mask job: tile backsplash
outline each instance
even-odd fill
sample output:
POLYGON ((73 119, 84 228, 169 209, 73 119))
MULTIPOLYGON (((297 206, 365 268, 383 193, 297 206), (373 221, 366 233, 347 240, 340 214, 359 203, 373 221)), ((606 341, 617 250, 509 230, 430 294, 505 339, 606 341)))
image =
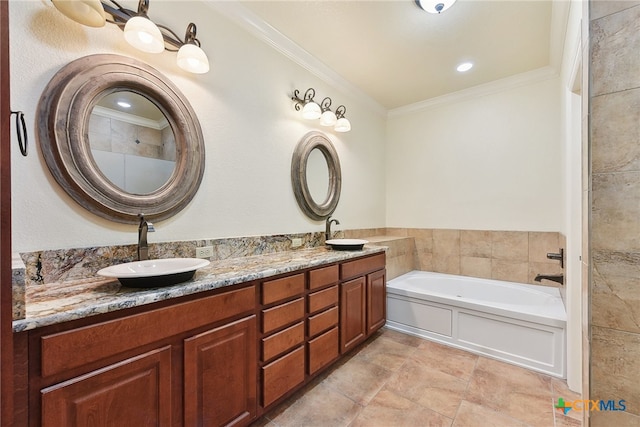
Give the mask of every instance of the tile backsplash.
MULTIPOLYGON (((354 230, 336 230, 335 237, 356 238, 368 238, 372 245, 387 246, 387 276, 388 280, 412 270, 422 270, 527 283, 532 283, 536 274, 558 274, 562 272, 558 262, 546 258, 546 252, 556 252, 564 245, 560 233, 424 229, 406 228, 378 228, 354 230)), ((137 258, 137 245, 117 245, 111 246, 37 251, 19 254, 24 266, 13 269, 14 319, 25 318, 24 300, 29 298, 30 292, 35 293, 49 287, 77 286, 80 282, 94 276, 99 269, 115 264, 133 261, 137 258)), ((307 233, 155 243, 149 245, 149 258, 193 257, 197 247, 213 246, 211 261, 315 247, 324 245, 324 232, 307 233), (294 248, 292 244, 293 239, 300 239, 303 244, 294 248)), ((544 285, 555 286, 551 281, 544 285)))
POLYGON ((388 228, 384 229, 349 230, 345 231, 345 237, 356 238, 374 235, 387 237, 372 239, 374 243, 389 246, 387 254, 387 267, 389 279, 413 269, 523 283, 530 283, 558 287, 558 283, 545 281, 541 283, 533 281, 537 274, 554 275, 564 273, 559 262, 546 257, 547 253, 557 253, 561 247, 566 247, 564 236, 556 232, 501 231, 409 228, 388 228), (395 236, 399 239, 391 244, 389 236, 395 236))

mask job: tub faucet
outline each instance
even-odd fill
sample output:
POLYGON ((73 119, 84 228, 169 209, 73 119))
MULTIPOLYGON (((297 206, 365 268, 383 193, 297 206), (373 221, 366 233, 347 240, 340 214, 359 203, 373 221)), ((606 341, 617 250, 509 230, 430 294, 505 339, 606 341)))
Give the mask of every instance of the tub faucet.
POLYGON ((147 232, 154 232, 155 229, 152 223, 145 220, 144 214, 139 214, 140 221, 138 231, 138 260, 140 261, 149 259, 148 255, 148 251, 147 232))
POLYGON ((560 284, 564 284, 564 277, 562 274, 558 275, 542 275, 538 274, 535 278, 534 280, 538 282, 540 282, 544 279, 556 282, 560 284))
POLYGON ((326 220, 325 237, 325 241, 331 239, 331 224, 334 223, 339 226, 340 222, 336 219, 331 219, 330 215, 326 220))

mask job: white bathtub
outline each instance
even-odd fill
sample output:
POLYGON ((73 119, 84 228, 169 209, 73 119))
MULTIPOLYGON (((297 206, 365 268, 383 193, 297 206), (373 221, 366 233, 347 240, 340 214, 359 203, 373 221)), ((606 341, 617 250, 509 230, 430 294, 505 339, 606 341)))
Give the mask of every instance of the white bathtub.
POLYGON ((558 289, 540 286, 420 271, 412 271, 387 282, 387 327, 407 333, 508 362, 560 378, 565 378, 566 342, 566 312, 558 289))

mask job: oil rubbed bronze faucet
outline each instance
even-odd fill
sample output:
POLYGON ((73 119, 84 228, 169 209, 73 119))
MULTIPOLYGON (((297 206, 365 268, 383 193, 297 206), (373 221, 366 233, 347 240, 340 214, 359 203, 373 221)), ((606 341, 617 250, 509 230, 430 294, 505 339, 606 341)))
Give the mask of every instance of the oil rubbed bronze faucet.
POLYGON ((334 223, 339 226, 340 222, 336 219, 331 219, 331 215, 326 220, 325 237, 325 241, 330 240, 331 238, 331 224, 334 223))
POLYGON ((538 274, 535 278, 534 280, 540 283, 543 279, 553 281, 560 284, 564 284, 564 277, 562 274, 558 275, 542 275, 538 274))
POLYGON ((145 220, 144 215, 142 213, 137 216, 141 219, 140 220, 138 231, 138 260, 140 261, 149 259, 148 255, 148 251, 147 232, 154 232, 155 229, 152 223, 145 220))

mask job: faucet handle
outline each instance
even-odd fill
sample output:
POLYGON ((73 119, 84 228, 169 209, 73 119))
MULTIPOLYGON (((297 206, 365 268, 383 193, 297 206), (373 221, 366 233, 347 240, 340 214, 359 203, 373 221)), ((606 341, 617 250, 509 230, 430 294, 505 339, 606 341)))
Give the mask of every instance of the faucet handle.
POLYGON ((154 226, 153 223, 147 222, 147 231, 150 232, 154 232, 156 231, 154 226))

